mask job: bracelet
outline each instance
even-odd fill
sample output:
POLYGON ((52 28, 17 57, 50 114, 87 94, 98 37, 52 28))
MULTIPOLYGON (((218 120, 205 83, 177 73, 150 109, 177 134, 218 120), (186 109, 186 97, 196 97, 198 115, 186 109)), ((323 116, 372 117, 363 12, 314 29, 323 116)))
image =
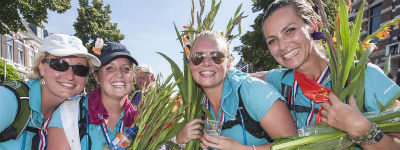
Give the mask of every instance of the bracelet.
POLYGON ((257 150, 255 145, 251 145, 253 146, 253 150, 257 150))
POLYGON ((371 123, 371 129, 363 135, 355 138, 348 135, 348 139, 354 143, 359 145, 362 144, 372 144, 371 141, 376 135, 376 134, 380 132, 380 131, 377 127, 376 123, 371 123))

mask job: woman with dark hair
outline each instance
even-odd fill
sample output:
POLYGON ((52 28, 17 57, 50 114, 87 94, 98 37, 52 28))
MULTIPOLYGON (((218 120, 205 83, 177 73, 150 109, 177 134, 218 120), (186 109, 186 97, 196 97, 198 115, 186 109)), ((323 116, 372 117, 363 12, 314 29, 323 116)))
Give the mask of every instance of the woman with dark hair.
MULTIPOLYGON (((319 17, 314 11, 311 4, 304 0, 277 0, 270 5, 263 16, 262 26, 266 42, 272 55, 279 64, 286 68, 257 73, 254 75, 276 87, 283 95, 287 97, 286 101, 290 107, 291 113, 296 123, 298 128, 307 127, 318 123, 321 121, 329 125, 345 132, 349 135, 349 138, 364 149, 399 149, 399 142, 395 142, 394 133, 386 133, 380 132, 379 128, 364 117, 356 105, 354 98, 349 98, 349 104, 342 103, 330 90, 331 86, 331 80, 329 74, 329 60, 321 52, 323 49, 318 40, 313 39, 318 27, 319 17), (312 93, 325 93, 318 97, 312 93), (324 99, 329 102, 320 102, 324 99)), ((365 87, 364 106, 366 112, 380 112, 377 102, 378 101, 385 106, 400 89, 394 82, 387 78, 381 69, 377 66, 370 63, 366 66, 365 79, 365 87)))

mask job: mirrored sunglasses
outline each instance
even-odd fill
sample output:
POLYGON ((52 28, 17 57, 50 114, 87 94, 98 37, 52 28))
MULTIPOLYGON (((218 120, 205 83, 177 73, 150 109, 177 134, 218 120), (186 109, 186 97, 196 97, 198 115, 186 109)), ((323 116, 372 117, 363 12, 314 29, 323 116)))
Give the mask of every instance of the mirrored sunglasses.
POLYGON ((224 53, 220 51, 214 51, 207 53, 208 52, 197 52, 193 54, 192 53, 191 60, 191 61, 193 65, 197 65, 201 64, 204 60, 206 58, 207 54, 209 54, 209 56, 215 64, 220 64, 224 61, 225 57, 226 57, 224 53))
POLYGON ((52 58, 50 59, 44 59, 43 62, 45 62, 49 64, 50 68, 51 68, 57 71, 64 72, 68 70, 71 67, 75 75, 77 75, 83 77, 87 77, 89 74, 89 68, 88 66, 80 65, 71 65, 67 62, 64 60, 57 58, 52 58))

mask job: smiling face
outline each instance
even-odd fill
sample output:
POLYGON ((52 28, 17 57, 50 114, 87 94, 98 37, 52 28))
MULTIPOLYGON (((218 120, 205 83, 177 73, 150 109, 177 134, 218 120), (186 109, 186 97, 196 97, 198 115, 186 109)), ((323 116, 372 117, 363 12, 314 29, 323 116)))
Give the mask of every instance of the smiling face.
POLYGON ((194 81, 199 84, 203 88, 210 88, 221 87, 222 89, 224 79, 225 79, 228 70, 230 66, 230 59, 226 58, 228 49, 226 47, 222 46, 223 44, 217 42, 221 42, 223 40, 217 40, 212 37, 206 36, 199 39, 194 43, 192 53, 191 51, 191 56, 201 53, 201 52, 205 54, 205 57, 201 63, 195 66, 191 61, 190 67, 194 81), (222 62, 219 64, 215 63, 210 57, 210 52, 218 51, 223 53, 225 55, 222 62))
POLYGON ((281 65, 292 69, 301 67, 309 61, 310 61, 310 56, 317 54, 314 47, 312 42, 311 33, 318 28, 313 20, 308 24, 300 17, 296 13, 292 6, 287 6, 285 7, 279 8, 272 13, 264 22, 263 27, 264 35, 270 51, 273 56, 277 62, 281 65))
POLYGON ((96 80, 100 85, 102 98, 108 99, 106 98, 116 99, 120 100, 131 92, 133 83, 133 66, 132 62, 128 59, 124 57, 120 57, 111 61, 107 64, 103 66, 101 66, 94 76, 96 80))
POLYGON ((150 73, 146 72, 137 72, 135 73, 136 83, 140 91, 143 87, 143 86, 148 87, 148 85, 154 81, 154 75, 150 73))
MULTIPOLYGON (((81 93, 83 91, 86 81, 86 77, 75 75, 71 67, 67 68, 69 69, 64 72, 60 71, 53 70, 55 69, 50 68, 49 64, 41 61, 39 64, 39 69, 40 75, 44 80, 46 84, 42 88, 42 93, 44 97, 54 100, 58 100, 60 103, 66 99, 81 93)), ((56 57, 52 55, 48 55, 45 59, 58 58, 65 61, 71 65, 81 65, 88 66, 87 59, 85 58, 73 56, 63 57, 56 57)))

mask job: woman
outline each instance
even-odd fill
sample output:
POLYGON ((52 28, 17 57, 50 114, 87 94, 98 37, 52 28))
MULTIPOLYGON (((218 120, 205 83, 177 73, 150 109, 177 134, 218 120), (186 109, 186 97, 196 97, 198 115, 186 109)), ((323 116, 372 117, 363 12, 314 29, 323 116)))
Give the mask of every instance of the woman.
MULTIPOLYGON (((239 108, 239 101, 242 101, 246 110, 250 117, 259 123, 264 131, 271 137, 286 136, 294 135, 296 131, 293 120, 285 104, 281 101, 282 97, 275 89, 268 84, 256 79, 252 78, 237 70, 229 70, 231 61, 228 43, 226 39, 218 33, 209 31, 204 31, 197 36, 193 43, 190 60, 190 67, 194 81, 201 87, 205 94, 203 102, 210 111, 214 118, 219 121, 219 126, 223 128, 221 132, 221 136, 213 137, 205 134, 201 139, 203 148, 210 147, 221 149, 269 149, 269 142, 264 138, 257 138, 250 133, 247 129, 243 128, 243 124, 235 124, 230 128, 224 129, 223 125, 232 120, 243 120, 243 118, 238 116, 237 111, 239 108), (266 93, 264 89, 268 89, 266 93)), ((200 138, 203 120, 195 119, 185 125, 183 129, 178 134, 176 138, 178 144, 186 143, 191 140, 200 138)), ((240 115, 244 114, 243 110, 240 115)), ((210 119, 211 115, 206 118, 210 119)))
MULTIPOLYGON (((132 57, 124 45, 113 42, 109 42, 101 50, 101 54, 96 55, 101 62, 101 66, 95 70, 94 77, 100 87, 90 92, 83 103, 83 111, 86 112, 88 119, 87 131, 89 136, 84 136, 81 142, 81 148, 84 149, 102 149, 110 147, 110 142, 114 139, 116 135, 132 125, 133 119, 136 112, 128 99, 128 94, 132 91, 134 71, 133 73, 134 65, 137 65, 137 61, 132 57)), ((57 127, 49 128, 49 144, 48 149, 72 149, 69 144, 69 140, 67 136, 68 132, 63 130, 65 126, 57 127)), ((58 120, 63 120, 58 115, 58 120)))
MULTIPOLYGON (((28 130, 24 130, 21 135, 16 139, 12 139, 0 143, 0 149, 46 149, 46 143, 47 127, 60 126, 51 119, 53 113, 58 107, 63 102, 70 99, 80 99, 89 74, 89 71, 92 66, 99 66, 100 62, 96 57, 88 53, 86 48, 82 44, 81 40, 73 36, 61 34, 54 34, 43 39, 40 50, 33 69, 34 75, 33 80, 26 82, 29 89, 29 105, 32 112, 27 126, 28 130)), ((18 103, 15 94, 4 86, 0 86, 0 114, 4 114, 0 119, 0 131, 2 132, 14 121, 18 108, 18 103)))
MULTIPOLYGON (((276 69, 268 72, 258 73, 258 77, 270 83, 278 89, 283 89, 289 86, 289 92, 283 95, 289 94, 287 102, 291 105, 291 112, 297 124, 298 128, 306 127, 318 123, 319 119, 323 122, 331 126, 346 132, 358 144, 365 149, 399 149, 399 144, 394 142, 394 137, 390 134, 384 134, 371 131, 378 130, 375 126, 366 119, 356 107, 354 97, 349 100, 349 105, 341 102, 333 93, 329 92, 331 85, 329 74, 328 59, 321 52, 322 48, 318 40, 313 40, 313 32, 316 32, 318 28, 317 23, 320 17, 315 14, 310 4, 302 0, 278 0, 271 4, 264 15, 262 27, 267 44, 272 55, 279 64, 293 70, 283 69, 276 69), (308 94, 314 92, 301 87, 308 87, 318 87, 329 93, 329 102, 322 103, 316 102, 312 95, 308 94), (369 136, 373 139, 364 138, 369 136), (375 138, 381 136, 384 138, 375 138), (312 108, 308 110, 304 108, 312 108)), ((366 68, 365 79, 365 109, 369 112, 380 112, 376 101, 379 100, 384 106, 399 91, 399 87, 392 81, 384 75, 381 69, 377 66, 369 63, 366 68)))

